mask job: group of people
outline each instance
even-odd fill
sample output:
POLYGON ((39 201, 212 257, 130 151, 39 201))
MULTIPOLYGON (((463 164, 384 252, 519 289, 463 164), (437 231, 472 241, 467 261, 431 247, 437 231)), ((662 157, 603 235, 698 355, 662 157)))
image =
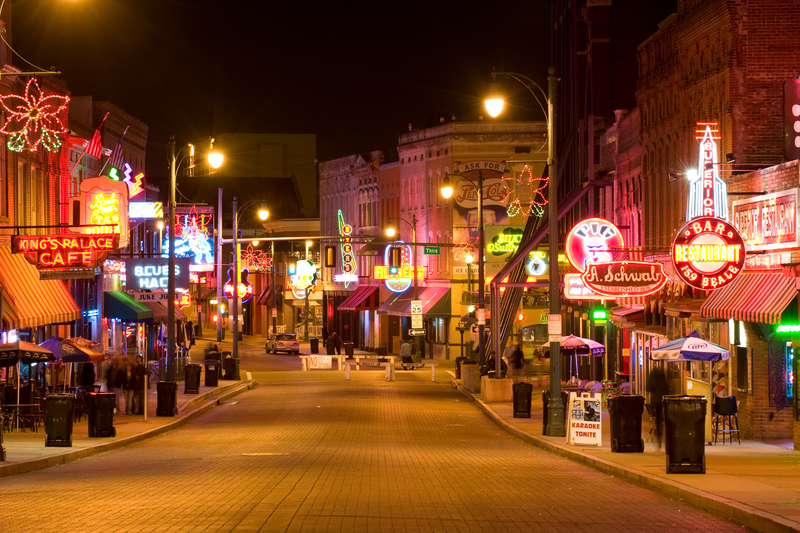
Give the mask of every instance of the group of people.
POLYGON ((149 369, 144 365, 142 356, 136 356, 136 363, 131 363, 128 359, 123 357, 114 359, 106 370, 105 376, 108 389, 115 394, 115 413, 122 413, 120 406, 120 398, 124 398, 124 413, 128 415, 133 414, 143 415, 144 405, 143 396, 146 376, 149 375, 149 369))

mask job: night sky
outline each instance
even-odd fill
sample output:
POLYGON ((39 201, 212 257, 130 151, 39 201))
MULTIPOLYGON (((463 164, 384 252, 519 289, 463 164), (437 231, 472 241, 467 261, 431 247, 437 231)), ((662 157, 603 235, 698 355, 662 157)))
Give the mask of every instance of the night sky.
MULTIPOLYGON (((481 112, 492 68, 528 74, 544 86, 550 61, 549 36, 550 9, 548 0, 488 2, 382 2, 366 3, 203 0, 13 0, 13 46, 21 56, 38 66, 60 70, 73 95, 92 95, 95 100, 109 100, 148 125, 147 174, 150 179, 168 175, 166 143, 174 131, 180 144, 226 132, 315 133, 319 161, 355 153, 396 147, 397 135, 407 131, 409 123, 421 128, 433 113, 454 113, 462 120, 475 120, 481 112)), ((507 85, 512 107, 508 118, 541 119, 534 102, 522 85, 507 85)))

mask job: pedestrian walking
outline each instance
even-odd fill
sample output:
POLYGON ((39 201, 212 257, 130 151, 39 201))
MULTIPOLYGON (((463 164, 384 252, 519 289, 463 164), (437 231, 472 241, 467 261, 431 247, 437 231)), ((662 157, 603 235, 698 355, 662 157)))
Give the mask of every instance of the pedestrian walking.
POLYGON ((341 355, 342 340, 334 330, 328 340, 329 343, 332 343, 332 345, 335 349, 337 355, 341 355))
POLYGON ((123 397, 123 387, 125 375, 125 371, 121 366, 123 364, 123 358, 114 358, 112 362, 111 366, 106 377, 107 385, 110 391, 115 394, 115 405, 114 409, 115 413, 120 413, 120 398, 123 397))
POLYGON ((124 372, 122 374, 122 385, 125 402, 125 414, 130 415, 134 413, 133 408, 133 397, 136 386, 136 379, 133 366, 129 361, 125 366, 124 372))
POLYGON ((656 415, 656 426, 655 430, 657 446, 659 450, 661 449, 663 421, 663 397, 669 393, 669 387, 666 376, 663 371, 659 366, 655 366, 650 372, 647 377, 646 392, 650 393, 650 403, 653 407, 656 415))
POLYGON ((523 362, 524 356, 519 344, 515 344, 512 348, 511 352, 508 357, 508 364, 513 382, 516 383, 524 380, 523 371, 523 362))
POLYGON ((144 365, 142 356, 136 356, 136 364, 134 367, 135 385, 133 399, 134 410, 135 414, 142 415, 144 410, 144 397, 147 379, 150 374, 150 370, 144 365))

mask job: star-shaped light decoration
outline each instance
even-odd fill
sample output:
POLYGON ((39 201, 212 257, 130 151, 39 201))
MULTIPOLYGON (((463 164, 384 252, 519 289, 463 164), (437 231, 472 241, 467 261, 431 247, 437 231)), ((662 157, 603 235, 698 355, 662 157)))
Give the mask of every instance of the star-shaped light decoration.
POLYGON ((9 149, 19 152, 26 148, 36 151, 41 144, 47 151, 55 151, 59 149, 62 143, 59 134, 64 134, 68 130, 57 115, 67 106, 70 97, 54 94, 44 96, 41 92, 36 78, 31 78, 26 87, 24 96, 14 95, 0 96, 0 102, 7 113, 5 123, 0 131, 9 136, 8 145, 9 149))
POLYGON ((526 217, 533 215, 540 217, 545 213, 543 208, 548 202, 543 192, 549 181, 549 177, 541 178, 534 178, 529 167, 525 165, 518 177, 503 177, 504 197, 503 202, 507 207, 507 212, 510 217, 520 214, 526 217))
POLYGON ((272 257, 263 251, 255 249, 252 244, 249 244, 247 248, 241 252, 241 264, 242 268, 246 268, 252 272, 269 272, 272 268, 272 257))
POLYGON ((471 237, 468 230, 464 230, 461 235, 454 235, 453 242, 456 245, 452 248, 454 259, 454 261, 461 261, 468 255, 477 256, 477 248, 476 248, 478 237, 471 237))

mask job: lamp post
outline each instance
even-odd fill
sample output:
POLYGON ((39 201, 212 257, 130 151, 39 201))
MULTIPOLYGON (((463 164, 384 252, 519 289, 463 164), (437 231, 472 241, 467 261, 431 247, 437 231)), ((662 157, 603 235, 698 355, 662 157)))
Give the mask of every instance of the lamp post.
MULTIPOLYGON (((484 256, 485 240, 483 213, 483 180, 482 171, 478 171, 477 184, 476 182, 477 192, 478 230, 479 231, 478 248, 478 288, 477 309, 476 313, 478 321, 479 333, 479 365, 484 365, 486 361, 485 332, 485 301, 484 297, 485 279, 485 260, 484 256)), ((453 188, 450 182, 450 174, 446 174, 441 191, 443 198, 448 199, 452 196, 453 188)), ((468 180, 474 183, 471 177, 461 174, 452 174, 468 180)), ((499 363, 495 374, 495 378, 500 378, 500 370, 499 363)), ((500 361, 499 356, 495 356, 496 361, 500 361)), ((497 330, 496 324, 494 329, 497 330)))
POLYGON ((232 283, 233 287, 231 299, 231 316, 233 333, 232 350, 231 356, 235 359, 239 358, 238 350, 239 330, 239 296, 240 272, 238 230, 238 225, 240 213, 249 205, 256 202, 261 202, 262 206, 258 213, 260 219, 263 221, 267 219, 269 214, 265 208, 262 200, 251 200, 238 207, 238 199, 235 195, 232 202, 233 220, 233 224, 232 228, 233 232, 233 276, 232 283))
MULTIPOLYGON (((548 90, 547 94, 535 81, 526 76, 511 72, 492 72, 492 92, 497 93, 498 86, 496 82, 497 76, 512 78, 526 86, 538 103, 547 119, 548 156, 548 173, 549 177, 548 196, 549 209, 548 213, 550 262, 549 293, 550 315, 560 315, 560 281, 558 263, 558 177, 556 150, 556 85, 557 81, 554 68, 550 67, 548 71, 548 90), (547 103, 547 110, 543 107, 540 94, 547 103)), ((567 433, 564 424, 564 406, 561 400, 560 381, 561 368, 560 341, 551 339, 550 346, 551 357, 550 394, 548 409, 549 418, 546 433, 551 436, 563 436, 567 433)), ((485 101, 487 112, 494 117, 498 116, 502 110, 504 103, 500 94, 493 94, 485 101)))
MULTIPOLYGON (((309 343, 309 323, 308 325, 309 317, 309 295, 311 287, 310 287, 305 290, 304 307, 304 340, 309 343)), ((305 259, 308 263, 309 259, 309 247, 313 245, 312 241, 307 240, 305 244, 305 259)))
MULTIPOLYGON (((413 272, 414 292, 413 299, 417 301, 419 297, 417 263, 417 220, 416 215, 412 213, 412 221, 410 222, 401 218, 390 217, 389 220, 399 220, 410 226, 412 231, 412 236, 413 262, 412 266, 413 272)), ((420 336, 415 335, 415 345, 417 350, 417 354, 421 357, 422 353, 421 349, 422 345, 422 340, 420 336)), ((386 232, 387 236, 392 237, 396 234, 394 228, 387 228, 386 232)))
MULTIPOLYGON (((273 335, 277 333, 277 297, 276 274, 277 264, 275 254, 274 239, 271 242, 272 270, 272 297, 273 301, 272 318, 272 333, 273 335)), ((274 230, 270 232, 274 235, 274 230)))
POLYGON ((474 258, 471 254, 467 254, 465 258, 465 263, 467 266, 468 289, 467 293, 471 293, 471 266, 474 260, 474 258))

